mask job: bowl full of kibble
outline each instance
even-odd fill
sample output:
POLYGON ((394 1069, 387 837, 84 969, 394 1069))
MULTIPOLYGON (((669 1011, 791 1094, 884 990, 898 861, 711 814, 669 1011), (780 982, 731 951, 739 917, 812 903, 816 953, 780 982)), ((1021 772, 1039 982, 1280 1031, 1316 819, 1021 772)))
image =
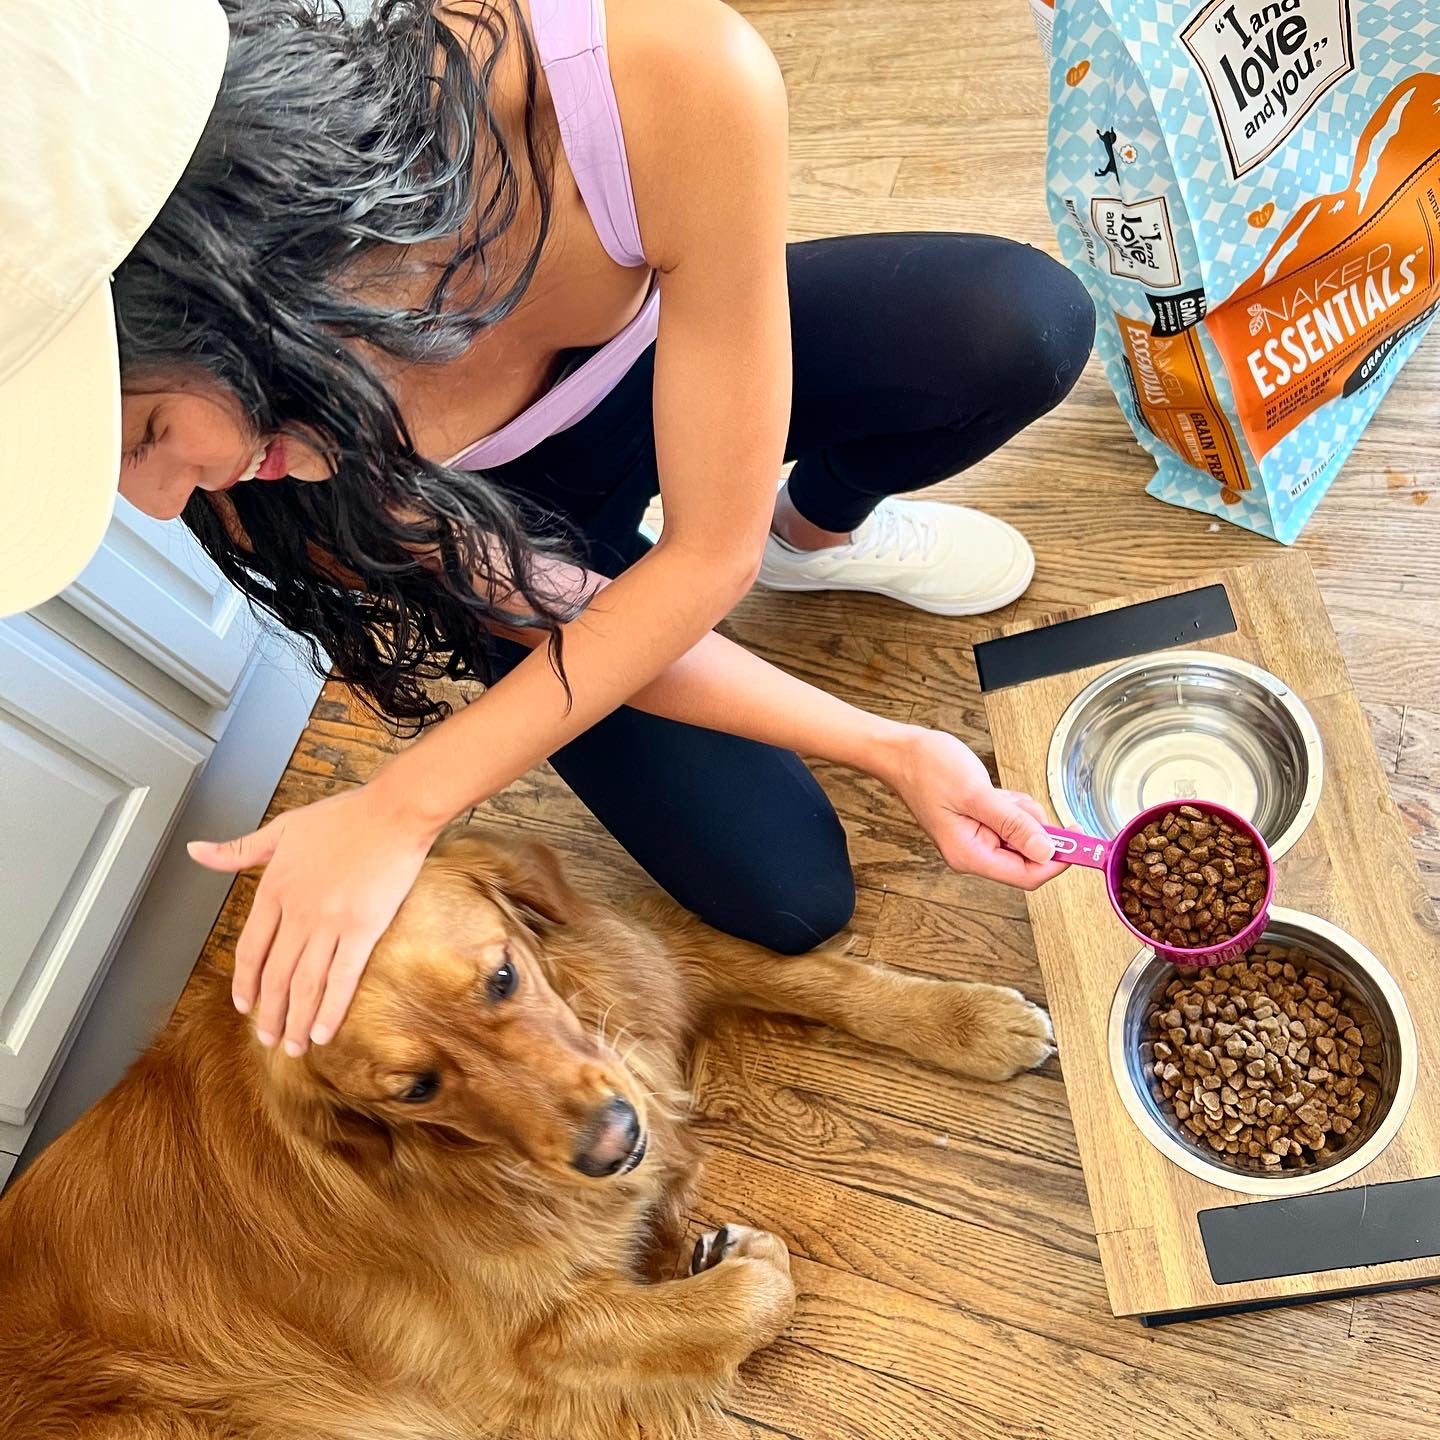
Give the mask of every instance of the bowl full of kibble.
POLYGON ((1148 948, 1127 969, 1112 1004, 1109 1036, 1112 1071, 1127 1111, 1153 1143, 1183 1168, 1217 1185, 1254 1194, 1296 1194, 1336 1183, 1368 1165, 1389 1143, 1403 1121, 1415 1089, 1417 1055, 1414 1028, 1402 994, 1384 966, 1360 942, 1326 921, 1277 907, 1269 913, 1263 935, 1244 955, 1217 967, 1180 967, 1148 948))
POLYGON ((1263 838, 1251 822, 1217 803, 1196 801, 1150 807, 1123 826, 1108 856, 1107 879, 1111 900, 1125 925, 1143 942, 1179 964, 1216 965, 1240 955, 1262 935, 1275 886, 1274 866, 1263 838))

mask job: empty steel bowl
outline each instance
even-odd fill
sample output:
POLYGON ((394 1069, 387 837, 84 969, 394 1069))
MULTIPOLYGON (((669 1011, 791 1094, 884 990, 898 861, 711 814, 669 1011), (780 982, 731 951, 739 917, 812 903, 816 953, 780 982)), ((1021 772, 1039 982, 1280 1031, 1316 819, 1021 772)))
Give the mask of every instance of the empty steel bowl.
POLYGON ((1066 828, 1112 838, 1138 812, 1153 805, 1199 799, 1218 803, 1253 821, 1277 859, 1295 843, 1315 813, 1323 780, 1323 753, 1318 731, 1306 708, 1280 680, 1260 668, 1218 653, 1182 651, 1147 656, 1116 666, 1084 689, 1067 708, 1053 735, 1047 764, 1051 801, 1066 828))
POLYGON ((1274 908, 1262 939, 1267 942, 1300 951, 1339 980, 1340 987, 1371 1012, 1382 1033, 1378 1099, 1361 1126, 1349 1132, 1344 1147, 1306 1167, 1271 1174, 1246 1169, 1198 1142, 1162 1104, 1143 1072, 1140 1045, 1151 1038, 1146 1031, 1147 1017, 1178 969, 1148 948, 1139 953, 1122 977, 1111 1007, 1108 1035, 1112 1074, 1125 1108, 1147 1139, 1183 1169, 1212 1184, 1244 1193, 1270 1196, 1297 1195, 1329 1186, 1362 1170, 1378 1156, 1395 1136, 1408 1110, 1416 1086, 1417 1054, 1415 1031, 1404 997, 1386 969, 1368 949, 1336 926, 1301 912, 1274 908))

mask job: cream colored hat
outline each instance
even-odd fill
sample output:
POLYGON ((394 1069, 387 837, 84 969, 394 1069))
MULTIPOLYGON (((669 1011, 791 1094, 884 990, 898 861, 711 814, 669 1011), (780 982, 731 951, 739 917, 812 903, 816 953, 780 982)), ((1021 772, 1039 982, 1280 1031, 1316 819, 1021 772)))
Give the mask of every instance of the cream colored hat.
POLYGON ((217 0, 0 0, 0 616, 16 613, 53 596, 75 579, 102 541, 117 494, 120 453, 119 365, 109 276, 158 214, 194 151, 217 94, 227 52, 228 22, 217 0))

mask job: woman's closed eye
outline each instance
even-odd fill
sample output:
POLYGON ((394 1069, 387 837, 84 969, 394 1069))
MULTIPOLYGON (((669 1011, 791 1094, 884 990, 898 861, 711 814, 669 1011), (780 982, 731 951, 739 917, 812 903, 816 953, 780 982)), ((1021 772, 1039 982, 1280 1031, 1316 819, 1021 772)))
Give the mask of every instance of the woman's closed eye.
POLYGON ((154 418, 152 415, 140 440, 122 455, 122 467, 137 465, 147 458, 158 439, 154 425, 154 418))

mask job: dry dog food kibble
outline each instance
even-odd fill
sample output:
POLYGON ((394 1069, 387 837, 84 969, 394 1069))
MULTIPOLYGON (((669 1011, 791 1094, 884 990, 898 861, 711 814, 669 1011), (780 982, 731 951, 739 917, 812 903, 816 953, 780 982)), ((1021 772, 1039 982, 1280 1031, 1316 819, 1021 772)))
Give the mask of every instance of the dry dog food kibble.
POLYGON ((1261 944, 1236 963, 1199 971, 1183 971, 1168 984, 1149 1015, 1148 1038, 1140 1047, 1143 1068, 1158 1104, 1196 1141, 1244 1168, 1259 1170, 1300 1169, 1328 1157, 1364 1131, 1377 1100, 1383 1036, 1370 1011, 1343 992, 1333 976, 1301 952, 1261 944))
POLYGON ((1196 949, 1220 944, 1243 931, 1262 908, 1268 882, 1267 863, 1248 835, 1239 832, 1222 817, 1187 804, 1151 823, 1129 840, 1122 886, 1124 912, 1134 926, 1160 944, 1174 948, 1196 949))

